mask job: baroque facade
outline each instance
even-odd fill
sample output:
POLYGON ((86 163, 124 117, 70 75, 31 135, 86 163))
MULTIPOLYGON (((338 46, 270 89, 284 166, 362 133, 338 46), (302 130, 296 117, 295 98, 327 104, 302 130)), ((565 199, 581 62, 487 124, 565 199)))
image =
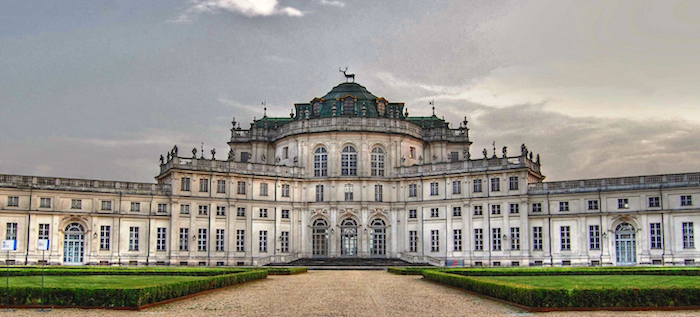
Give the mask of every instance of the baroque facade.
POLYGON ((466 118, 456 129, 436 116, 410 117, 403 103, 393 103, 374 95, 357 83, 343 83, 333 88, 327 95, 296 105, 288 118, 263 117, 244 129, 233 119, 227 160, 216 160, 214 150, 208 158, 195 149, 184 156, 176 146, 161 159, 160 172, 154 184, 0 174, 0 230, 6 240, 16 240, 17 250, 8 252, 9 261, 16 263, 164 265, 258 265, 287 262, 302 258, 330 257, 393 258, 446 266, 691 265, 700 260, 694 234, 700 221, 700 173, 676 174, 545 182, 540 170, 540 158, 522 145, 518 154, 510 155, 505 147, 498 153, 484 150, 479 158, 472 157, 466 118), (39 240, 50 240, 49 251, 43 252, 37 248, 39 240))

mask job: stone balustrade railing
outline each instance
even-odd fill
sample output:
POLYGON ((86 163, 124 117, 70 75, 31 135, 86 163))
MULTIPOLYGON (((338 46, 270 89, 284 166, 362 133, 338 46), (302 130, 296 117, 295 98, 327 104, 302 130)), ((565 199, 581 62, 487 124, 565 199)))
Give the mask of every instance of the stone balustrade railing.
POLYGON ((304 168, 300 167, 292 167, 288 166, 264 164, 214 160, 204 159, 175 157, 161 166, 161 174, 162 174, 173 168, 188 170, 227 173, 234 173, 248 175, 268 176, 279 177, 304 177, 304 168))
POLYGON ((540 165, 523 156, 516 157, 500 158, 492 158, 452 162, 416 165, 405 167, 397 167, 398 177, 408 177, 425 176, 447 174, 453 174, 469 172, 482 172, 524 168, 528 168, 537 173, 540 173, 540 165))
POLYGON ((171 188, 170 184, 141 183, 135 182, 111 181, 81 179, 77 179, 50 177, 25 176, 17 175, 3 175, 0 175, 0 187, 29 187, 37 189, 63 190, 76 191, 84 191, 112 193, 160 195, 171 195, 171 188))
POLYGON ((675 187, 700 186, 700 173, 685 173, 683 174, 675 174, 657 175, 626 177, 560 181, 552 182, 532 183, 528 185, 528 193, 533 194, 548 194, 585 192, 596 191, 646 189, 664 187, 668 188, 675 187))

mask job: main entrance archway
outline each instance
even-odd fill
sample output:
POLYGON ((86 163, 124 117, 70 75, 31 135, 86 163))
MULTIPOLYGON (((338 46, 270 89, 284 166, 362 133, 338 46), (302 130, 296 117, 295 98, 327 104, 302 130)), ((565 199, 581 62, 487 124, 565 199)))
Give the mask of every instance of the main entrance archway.
POLYGON ((313 257, 326 257, 328 254, 328 222, 324 219, 318 219, 314 221, 312 228, 312 253, 313 257))
POLYGON ((632 265, 636 264, 636 246, 635 229, 630 223, 623 223, 618 225, 615 232, 616 265, 632 265))
POLYGON ((370 239, 370 253, 372 257, 386 257, 386 227, 385 222, 381 219, 374 219, 370 225, 371 230, 370 239))
POLYGON ((85 233, 84 227, 78 223, 71 223, 65 228, 64 245, 64 258, 63 260, 64 264, 83 264, 84 258, 85 241, 84 237, 85 233))
POLYGON ((341 223, 341 256, 346 257, 353 257, 357 256, 357 247, 358 243, 357 230, 357 224, 355 220, 351 218, 346 218, 341 223))

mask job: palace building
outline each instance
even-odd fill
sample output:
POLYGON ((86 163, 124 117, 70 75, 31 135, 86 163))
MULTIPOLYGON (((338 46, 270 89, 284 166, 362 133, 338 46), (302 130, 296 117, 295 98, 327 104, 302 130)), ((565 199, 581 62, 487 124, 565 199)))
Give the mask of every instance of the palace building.
POLYGON ((264 116, 245 129, 233 119, 227 159, 217 159, 214 153, 174 148, 162 158, 155 184, 36 176, 0 175, 0 232, 5 240, 15 240, 17 250, 7 253, 11 264, 63 264, 234 266, 283 263, 306 258, 384 258, 451 266, 502 266, 691 265, 700 260, 694 233, 700 222, 700 173, 675 174, 544 182, 539 159, 523 145, 515 151, 493 149, 472 156, 466 118, 457 128, 437 116, 411 117, 403 105, 374 95, 357 83, 347 82, 308 102, 295 104, 290 117, 276 118, 264 116), (49 240, 48 251, 39 251, 39 242, 49 240))

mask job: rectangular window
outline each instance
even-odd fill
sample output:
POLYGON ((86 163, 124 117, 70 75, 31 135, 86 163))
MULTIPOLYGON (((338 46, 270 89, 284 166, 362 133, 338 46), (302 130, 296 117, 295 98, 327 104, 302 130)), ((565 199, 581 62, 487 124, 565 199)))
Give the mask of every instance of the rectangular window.
POLYGON ((100 227, 100 250, 101 250, 105 251, 110 250, 111 230, 111 226, 108 226, 104 225, 100 227))
POLYGON ((431 230, 431 252, 438 252, 439 250, 439 230, 431 230))
POLYGON ((316 185, 316 202, 323 202, 324 198, 324 186, 322 185, 316 185))
POLYGON ((242 181, 238 181, 237 184, 237 194, 244 195, 246 194, 246 182, 242 181))
POLYGON ((692 197, 689 195, 682 195, 681 198, 681 206, 692 206, 692 197))
POLYGON ((241 156, 241 161, 242 163, 246 163, 250 160, 251 154, 250 152, 241 152, 240 158, 241 156))
POLYGON ((289 232, 287 231, 282 231, 280 237, 280 252, 283 253, 288 253, 289 251, 289 232))
POLYGON ((383 186, 381 185, 375 185, 375 202, 382 202, 383 200, 383 186))
POLYGON ((431 196, 435 196, 439 194, 439 190, 438 183, 436 182, 432 182, 430 185, 430 190, 431 196))
POLYGON ((203 179, 200 179, 200 183, 199 190, 201 192, 209 192, 209 179, 205 178, 201 178, 203 179))
POLYGON ((51 198, 40 198, 40 208, 51 208, 51 198))
POLYGON ((224 180, 217 180, 217 193, 225 193, 226 191, 226 181, 224 180))
POLYGON ((518 227, 511 227, 510 229, 511 249, 512 250, 520 250, 520 228, 518 227))
POLYGON ((6 240, 17 240, 17 235, 18 227, 17 223, 7 223, 6 232, 6 240))
POLYGON ((245 252, 245 230, 237 230, 236 250, 238 252, 245 252))
POLYGON ((207 205, 199 205, 198 208, 198 214, 201 215, 208 215, 209 206, 207 205))
POLYGON ((39 240, 45 240, 49 239, 50 235, 50 224, 39 224, 38 237, 39 240))
POLYGON ((290 214, 289 210, 283 209, 281 211, 281 218, 284 219, 288 219, 290 218, 290 214))
POLYGON ((480 179, 475 179, 473 183, 473 192, 482 192, 482 180, 480 179))
POLYGON ((157 229, 156 246, 156 250, 159 251, 165 251, 166 249, 166 236, 167 238, 166 228, 162 227, 158 227, 157 229))
POLYGON ((190 205, 188 204, 181 204, 180 207, 180 214, 182 214, 186 215, 190 214, 190 205))
POLYGON ((239 217, 245 217, 246 211, 245 213, 246 209, 245 207, 238 207, 237 210, 236 216, 239 217))
POLYGON ((409 252, 417 252, 418 240, 417 231, 409 231, 409 252))
POLYGON ((452 184, 452 194, 461 194, 461 181, 453 181, 452 184))
POLYGON ((560 228, 561 248, 562 251, 567 251, 571 250, 571 241, 570 230, 570 226, 561 226, 560 228))
POLYGON ((439 209, 437 208, 431 208, 430 211, 431 218, 435 218, 439 217, 439 209))
POLYGON ((286 198, 290 197, 290 185, 288 184, 282 184, 281 187, 281 197, 286 197, 286 198))
POLYGON ((417 217, 417 210, 415 209, 410 209, 409 212, 409 219, 416 219, 417 217))
POLYGON ((532 212, 542 212, 542 204, 540 203, 532 203, 532 212))
POLYGON ((495 251, 500 251, 502 250, 501 241, 502 237, 501 236, 501 229, 499 228, 492 228, 492 250, 495 251))
POLYGON ((283 157, 284 159, 288 159, 289 157, 289 147, 283 147, 283 157))
POLYGON ((190 187, 191 179, 188 177, 183 177, 181 180, 181 191, 190 191, 190 187))
POLYGON ((500 191, 500 178, 496 177, 497 178, 491 178, 491 190, 492 192, 496 192, 500 191))
POLYGON ((344 195, 345 201, 353 201, 354 199, 354 188, 352 184, 345 184, 344 189, 344 195))
POLYGON ((129 251, 138 251, 139 249, 139 227, 130 227, 129 232, 129 251))
POLYGON ((649 197, 648 200, 648 206, 652 208, 660 207, 660 197, 649 197))
POLYGON ((19 205, 19 197, 15 196, 9 196, 8 199, 7 206, 10 207, 18 207, 19 205))
POLYGON ((455 229, 453 233, 454 241, 454 251, 462 251, 462 230, 460 229, 455 229))
POLYGON ((541 251, 543 247, 543 232, 542 227, 533 227, 533 251, 541 251))
POLYGON ((519 178, 516 176, 511 176, 513 177, 509 177, 509 190, 518 190, 519 188, 519 178))
POLYGON ((189 228, 180 228, 180 237, 179 235, 180 241, 179 250, 182 251, 188 251, 189 249, 189 228))
POLYGON ((662 247, 662 241, 661 224, 659 223, 650 223, 650 235, 651 249, 661 249, 662 247))
POLYGON ((491 214, 494 215, 500 215, 501 213, 501 205, 497 204, 493 204, 495 205, 490 205, 491 207, 491 214))
POLYGON ((216 229, 216 233, 215 248, 216 251, 224 251, 225 231, 225 229, 216 229))
POLYGON ((559 202, 559 211, 569 211, 569 202, 567 201, 563 202, 559 202))
POLYGON ((510 203, 512 204, 509 204, 510 213, 513 214, 519 214, 519 204, 515 203, 517 204, 510 203))
POLYGON ((167 213, 168 210, 167 205, 168 204, 160 203, 157 206, 157 212, 160 213, 167 213))
POLYGON ((589 235, 590 249, 593 250, 599 250, 600 248, 600 226, 598 225, 590 225, 589 228, 589 235))
POLYGON ((409 197, 417 197, 417 184, 409 184, 409 197))
POLYGON ((139 212, 141 211, 141 207, 140 202, 131 202, 131 209, 129 209, 133 212, 139 212))
POLYGON ((475 206, 474 207, 474 215, 479 216, 483 215, 483 206, 479 205, 475 206))
POLYGON ((268 216, 268 209, 266 208, 260 208, 259 211, 259 217, 262 218, 267 218, 268 216))
POLYGON ((216 215, 219 216, 226 216, 226 206, 217 206, 216 209, 216 215))
POLYGON ((259 233, 259 252, 267 252, 268 247, 267 238, 268 238, 266 230, 261 230, 259 233))
POLYGON ((588 203, 588 210, 598 210, 599 208, 599 201, 597 200, 589 200, 588 203))
POLYGON ((260 186, 260 196, 268 196, 268 184, 266 183, 261 183, 260 186))
POLYGON ((694 233, 693 222, 684 222, 682 223, 683 235, 683 245, 684 249, 690 249, 694 248, 694 233))
POLYGON ((462 215, 461 211, 461 207, 457 206, 458 207, 453 207, 453 212, 452 216, 455 217, 461 217, 462 215))
POLYGON ((415 155, 416 150, 415 147, 410 147, 409 150, 409 158, 413 158, 417 157, 415 155))
POLYGON ((106 211, 111 211, 112 209, 112 201, 103 201, 105 200, 101 201, 101 210, 106 211))
POLYGON ((628 209, 629 207, 629 200, 626 198, 621 198, 623 199, 618 199, 618 209, 628 209))
POLYGON ((483 251, 483 229, 476 229, 474 230, 475 234, 475 238, 474 240, 475 246, 475 251, 483 251))
POLYGON ((451 152, 449 156, 449 160, 452 162, 457 162, 459 159, 459 153, 455 151, 456 152, 451 152))
POLYGON ((81 209, 82 207, 82 200, 80 199, 72 199, 71 202, 71 209, 81 209))
POLYGON ((201 228, 199 229, 198 230, 198 251, 207 251, 208 239, 207 229, 205 228, 201 228))

